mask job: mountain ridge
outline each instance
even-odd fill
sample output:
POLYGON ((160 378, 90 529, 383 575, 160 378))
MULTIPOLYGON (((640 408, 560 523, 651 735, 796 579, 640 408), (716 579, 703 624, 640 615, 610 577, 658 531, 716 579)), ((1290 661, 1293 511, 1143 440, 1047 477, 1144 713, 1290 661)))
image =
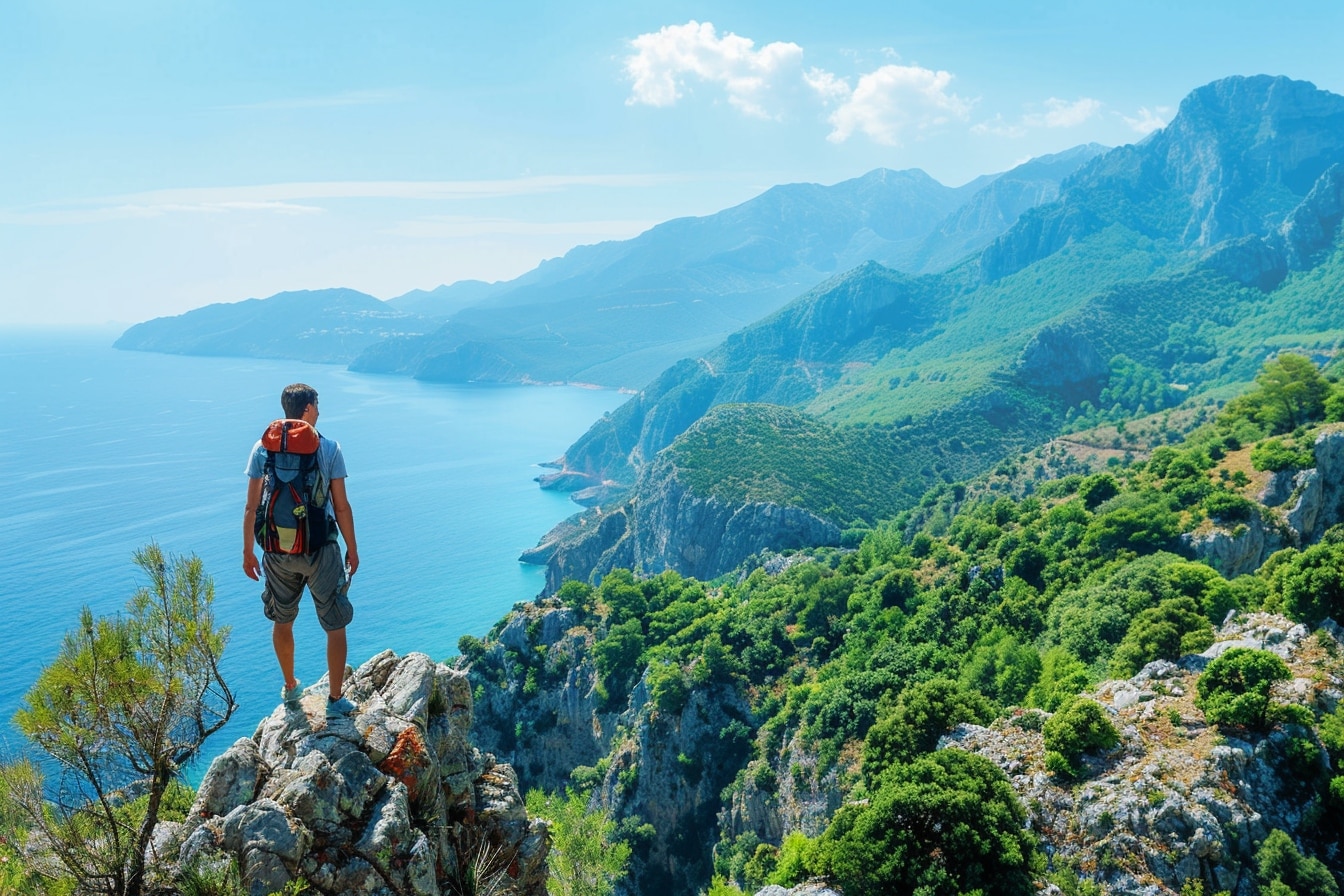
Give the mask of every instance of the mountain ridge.
MULTIPOLYGON (((677 443, 717 403, 772 402, 792 405, 834 426, 879 428, 878 451, 869 459, 912 483, 906 496, 879 513, 893 515, 936 480, 973 476, 1009 453, 1058 433, 1067 414, 1095 406, 1107 392, 1139 395, 1125 383, 1141 380, 1184 384, 1185 393, 1163 386, 1142 399, 1161 408, 1218 383, 1248 380, 1264 356, 1264 326, 1276 326, 1274 350, 1321 343, 1298 320, 1330 330, 1344 327, 1344 309, 1302 295, 1303 274, 1289 275, 1289 262, 1325 272, 1335 290, 1342 198, 1337 157, 1344 157, 1344 99, 1287 79, 1262 77, 1218 82, 1195 91, 1166 132, 1090 160, 1064 182, 1059 200, 1029 211, 976 258, 942 274, 909 277, 869 264, 832 279, 769 317, 732 335, 696 363, 680 362, 626 404, 593 425, 557 462, 564 470, 632 490, 624 503, 608 498, 607 513, 637 514, 659 487, 652 480, 653 458, 671 451, 682 484, 692 475, 700 498, 711 497, 730 468, 755 465, 766 475, 775 468, 766 448, 720 417, 721 432, 698 436, 720 447, 718 456, 677 443), (1208 163, 1200 147, 1213 140, 1216 156, 1249 167, 1251 173, 1224 171, 1208 163), (1211 200, 1209 183, 1232 184, 1211 200), (1317 119, 1304 118, 1303 110, 1325 110, 1317 119)), ((554 557, 605 556, 603 550, 574 544, 615 530, 592 525, 560 535, 554 557)), ((806 499, 797 506, 846 527, 853 521, 806 499)), ((673 548, 663 558, 641 558, 648 568, 682 568, 673 548)), ((773 534, 761 531, 759 548, 769 547, 773 534)))
MULTIPOLYGON (((938 183, 922 171, 881 169, 829 186, 808 183, 778 185, 743 203, 711 215, 667 221, 630 240, 579 246, 509 282, 464 281, 389 299, 387 308, 419 316, 407 332, 361 341, 353 356, 327 351, 320 359, 346 361, 356 371, 403 374, 430 380, 462 382, 578 382, 625 388, 639 388, 674 360, 706 351, 728 334, 774 310, 827 277, 871 259, 913 270, 943 264, 991 239, 1026 206, 1057 193, 1058 179, 1101 149, 1089 145, 1035 160, 999 175, 987 175, 955 189, 938 183), (974 199, 977 209, 957 219, 956 214, 974 199)), ((228 305, 144 323, 121 344, 148 350, 226 353, 228 340, 221 338, 204 348, 196 326, 207 318, 218 328, 233 334, 254 326, 288 329, 238 306, 226 324, 220 324, 228 305)), ((233 350, 242 353, 259 349, 239 336, 233 350)), ((308 346, 291 338, 288 350, 299 356, 308 346)), ((266 351, 285 351, 283 342, 266 351)))

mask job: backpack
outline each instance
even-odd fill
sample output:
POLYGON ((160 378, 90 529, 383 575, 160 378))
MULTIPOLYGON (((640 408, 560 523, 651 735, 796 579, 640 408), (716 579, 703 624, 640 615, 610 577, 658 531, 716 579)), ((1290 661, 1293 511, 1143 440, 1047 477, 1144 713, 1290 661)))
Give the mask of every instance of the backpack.
POLYGON ((318 465, 319 433, 304 420, 284 419, 272 422, 263 433, 261 444, 266 453, 261 501, 256 512, 254 531, 258 543, 264 552, 287 554, 313 554, 324 544, 333 539, 335 528, 326 511, 326 484, 318 465), (282 455, 295 459, 295 463, 281 464, 282 470, 287 474, 297 466, 297 471, 289 481, 277 474, 276 461, 282 455))

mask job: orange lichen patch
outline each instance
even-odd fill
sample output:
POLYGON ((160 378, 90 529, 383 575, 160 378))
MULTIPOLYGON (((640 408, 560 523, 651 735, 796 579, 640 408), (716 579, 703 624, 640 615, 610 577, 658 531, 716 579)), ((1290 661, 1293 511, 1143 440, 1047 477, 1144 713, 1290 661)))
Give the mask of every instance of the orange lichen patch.
POLYGON ((412 799, 419 795, 423 780, 432 767, 431 759, 423 739, 416 727, 412 726, 407 728, 400 733, 387 757, 377 766, 379 770, 403 783, 412 799))

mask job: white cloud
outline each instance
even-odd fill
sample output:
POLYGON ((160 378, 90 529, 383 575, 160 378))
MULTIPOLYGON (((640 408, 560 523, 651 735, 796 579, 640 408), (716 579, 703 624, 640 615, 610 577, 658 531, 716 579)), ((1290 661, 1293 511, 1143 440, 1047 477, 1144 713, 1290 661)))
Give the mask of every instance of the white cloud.
POLYGON ((808 84, 827 102, 840 104, 829 119, 833 129, 827 139, 837 143, 847 141, 857 130, 880 144, 899 146, 905 133, 925 131, 953 120, 965 120, 973 104, 948 91, 953 75, 945 71, 935 71, 916 66, 887 65, 859 77, 856 87, 850 88, 848 82, 822 70, 812 69, 806 77, 808 84))
POLYGON ((1141 107, 1135 117, 1120 115, 1128 126, 1136 132, 1142 135, 1146 135, 1166 126, 1171 111, 1170 107, 1161 107, 1151 110, 1146 107, 1141 107))
POLYGON ((558 175, 470 181, 359 181, 290 183, 154 190, 135 194, 55 202, 15 209, 0 209, 0 224, 77 224, 129 218, 144 218, 176 213, 243 212, 292 215, 318 213, 324 208, 306 203, 339 200, 432 200, 443 201, 498 198, 552 193, 575 187, 645 187, 682 180, 680 175, 558 175))
POLYGON ((719 37, 712 22, 699 23, 693 20, 684 25, 666 26, 659 31, 640 35, 631 42, 634 52, 625 59, 625 72, 634 84, 627 105, 644 104, 659 107, 672 106, 683 96, 686 82, 691 79, 720 85, 726 92, 730 103, 748 115, 765 118, 771 116, 766 106, 768 94, 787 74, 801 66, 802 47, 790 42, 773 42, 757 50, 753 40, 728 32, 719 37))
POLYGON ((1100 112, 1102 105, 1100 101, 1085 97, 1072 102, 1053 97, 1044 101, 1045 110, 1031 112, 1023 116, 1023 124, 1027 127, 1064 128, 1076 126, 1085 122, 1100 112))
POLYGON ((1026 135, 1027 129, 1023 124, 1011 124, 1004 120, 1001 114, 996 114, 993 119, 977 123, 970 128, 971 133, 978 135, 987 135, 1015 139, 1026 135))
POLYGON ((804 81, 827 104, 843 102, 849 98, 852 92, 852 88, 846 80, 832 73, 819 68, 813 67, 804 74, 804 81))
POLYGON ((1010 122, 1004 119, 1001 114, 997 114, 991 119, 978 123, 971 127, 971 133, 1014 139, 1023 137, 1031 130, 1047 128, 1071 128, 1082 124, 1098 115, 1104 106, 1099 100, 1085 97, 1072 101, 1051 97, 1043 103, 1030 106, 1017 122, 1010 122))

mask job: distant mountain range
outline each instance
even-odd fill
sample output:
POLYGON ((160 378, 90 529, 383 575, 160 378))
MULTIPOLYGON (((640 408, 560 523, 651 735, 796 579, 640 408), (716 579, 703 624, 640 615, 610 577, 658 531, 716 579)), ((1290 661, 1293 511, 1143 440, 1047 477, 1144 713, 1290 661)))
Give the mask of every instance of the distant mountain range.
POLYGON ((1030 161, 1002 175, 982 177, 960 188, 948 188, 919 171, 877 171, 836 185, 796 184, 775 187, 747 202, 714 215, 668 221, 631 240, 581 246, 510 282, 464 281, 430 291, 417 290, 375 307, 351 291, 286 293, 267 299, 205 308, 131 327, 117 344, 121 348, 194 354, 235 354, 346 362, 359 371, 406 374, 429 380, 462 382, 588 382, 610 387, 638 388, 678 358, 699 354, 830 276, 871 260, 914 273, 942 269, 993 241, 1027 209, 1057 197, 1061 180, 1104 149, 1093 144, 1030 161), (387 318, 359 320, 356 315, 379 308, 387 318), (341 340, 312 335, 343 333, 341 340))
POLYGON ((195 355, 294 359, 314 362, 345 363, 371 345, 382 340, 430 332, 438 322, 417 314, 401 311, 372 296, 350 289, 283 292, 266 299, 214 304, 174 317, 158 318, 130 327, 113 345, 121 349, 195 355))
POLYGON ((571 490, 586 486, 602 508, 561 528, 532 557, 551 562, 550 583, 622 567, 714 577, 760 549, 787 547, 893 516, 912 505, 933 483, 964 479, 1060 433, 1071 418, 1152 413, 1250 379, 1265 359, 1291 349, 1328 361, 1344 341, 1344 99, 1303 82, 1262 76, 1222 80, 1192 92, 1169 127, 1140 143, 1099 155, 1063 180, 1057 199, 1031 209, 970 259, 941 274, 914 276, 871 262, 840 274, 701 355, 672 365, 625 405, 599 421, 564 456, 544 483, 571 490), (791 519, 755 508, 766 506, 791 509, 791 519), (751 533, 734 527, 754 519, 751 533))

